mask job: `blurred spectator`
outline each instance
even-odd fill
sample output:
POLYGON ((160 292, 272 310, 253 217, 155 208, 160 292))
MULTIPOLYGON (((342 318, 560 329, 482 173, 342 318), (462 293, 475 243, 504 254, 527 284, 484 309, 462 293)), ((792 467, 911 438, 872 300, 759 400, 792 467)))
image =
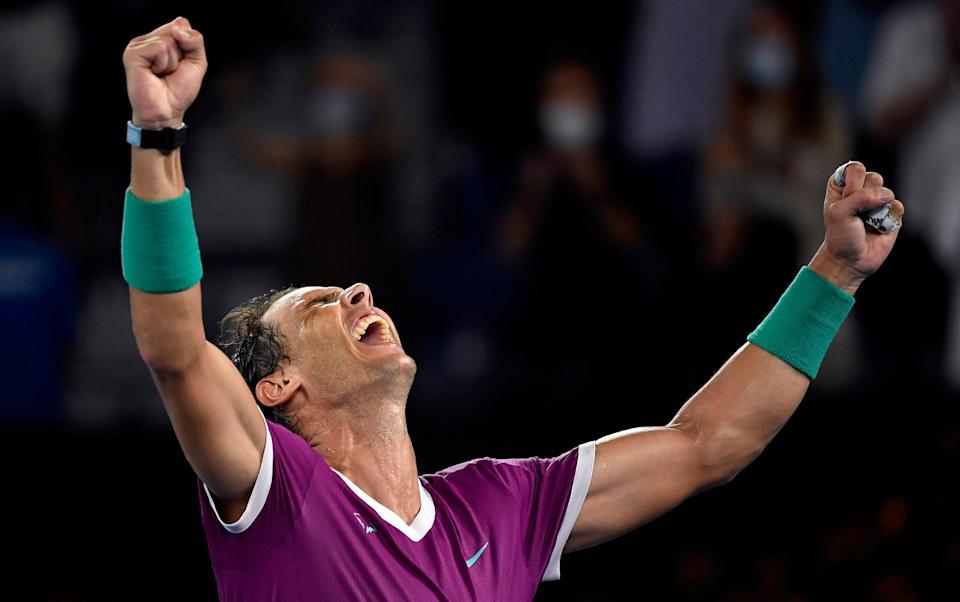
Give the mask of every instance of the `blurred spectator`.
MULTIPOLYGON (((809 43, 785 12, 771 3, 756 8, 732 43, 726 107, 721 128, 706 147, 703 181, 706 200, 702 258, 721 304, 725 298, 730 305, 721 311, 730 334, 719 339, 726 342, 748 331, 800 264, 812 257, 823 240, 822 205, 826 178, 848 156, 849 133, 838 107, 825 92, 809 43), (769 295, 754 294, 760 305, 745 304, 720 291, 756 289, 759 282, 770 282, 769 295)), ((850 338, 842 331, 825 365, 820 381, 853 376, 850 338)))
POLYGON ((543 141, 522 160, 517 191, 501 222, 497 245, 505 264, 522 275, 519 296, 504 330, 504 342, 518 372, 512 376, 534 388, 532 396, 554 405, 589 399, 605 399, 612 390, 619 390, 628 365, 635 379, 653 370, 652 363, 642 361, 654 356, 669 318, 656 272, 666 268, 656 253, 647 223, 657 216, 653 203, 632 191, 631 183, 613 149, 603 145, 606 117, 599 84, 588 65, 568 61, 551 68, 543 78, 537 115, 543 141), (577 341, 576 349, 569 348, 570 341, 577 341), (601 310, 587 310, 599 303, 601 310))
MULTIPOLYGON (((734 43, 725 115, 721 129, 708 146, 706 160, 709 204, 708 209, 713 217, 724 222, 741 221, 751 216, 760 216, 782 220, 797 232, 800 242, 799 257, 808 258, 814 254, 823 240, 822 203, 826 178, 848 156, 850 132, 838 106, 824 91, 821 76, 811 54, 808 40, 804 39, 784 13, 770 5, 758 7, 734 43)), ((730 247, 744 240, 723 235, 731 226, 711 229, 721 235, 711 241, 710 261, 723 263, 737 250, 730 247)))
POLYGON ((444 52, 437 50, 434 16, 440 6, 427 0, 409 0, 404 2, 340 0, 327 0, 323 2, 305 2, 312 14, 309 24, 313 56, 355 56, 374 72, 387 96, 390 122, 403 134, 399 151, 392 159, 391 198, 396 205, 393 224, 398 244, 408 247, 418 247, 430 240, 437 181, 435 166, 442 151, 438 151, 442 137, 435 100, 438 62, 443 60, 444 52))
MULTIPOLYGON (((568 236, 583 225, 599 228, 595 234, 609 246, 624 249, 634 248, 640 240, 639 223, 616 196, 615 190, 611 188, 609 158, 603 156, 599 145, 604 126, 604 117, 598 85, 589 69, 582 64, 568 63, 556 67, 545 77, 538 114, 544 145, 526 158, 521 168, 519 193, 505 218, 500 244, 505 257, 513 259, 526 254, 539 234, 551 226, 549 211, 558 211, 573 229, 563 231, 568 236), (573 203, 551 204, 552 198, 563 194, 572 195, 584 208, 573 203), (574 217, 574 210, 586 210, 590 221, 581 222, 582 213, 574 217)), ((585 254, 576 253, 576 257, 556 258, 562 266, 561 272, 569 276, 571 268, 585 274, 596 267, 585 254)), ((594 249, 587 245, 587 253, 594 249)))
POLYGON ((284 134, 262 134, 255 138, 246 137, 246 149, 265 165, 282 169, 294 177, 298 204, 287 276, 300 282, 344 285, 357 281, 371 282, 375 290, 386 288, 395 273, 391 268, 396 258, 394 164, 398 150, 398 138, 391 110, 391 98, 383 80, 372 65, 358 56, 336 55, 322 58, 310 70, 307 89, 302 92, 298 131, 284 134))
POLYGON ((960 200, 952 177, 960 170, 960 3, 953 0, 932 0, 924 2, 910 2, 891 10, 879 26, 865 77, 862 100, 872 137, 878 141, 897 142, 899 146, 896 190, 909 206, 909 230, 922 233, 939 262, 950 272, 953 281, 952 304, 948 339, 947 372, 953 385, 960 388, 960 200))

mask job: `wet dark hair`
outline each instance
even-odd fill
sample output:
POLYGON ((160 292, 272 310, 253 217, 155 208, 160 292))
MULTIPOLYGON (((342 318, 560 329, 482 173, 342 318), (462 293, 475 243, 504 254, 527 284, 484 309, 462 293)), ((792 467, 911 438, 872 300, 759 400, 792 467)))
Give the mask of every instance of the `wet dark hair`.
MULTIPOLYGON (((263 316, 273 303, 296 288, 291 286, 281 290, 276 289, 252 298, 229 311, 220 322, 220 329, 217 345, 230 359, 238 369, 256 399, 256 385, 263 378, 273 373, 281 362, 289 359, 286 350, 285 337, 277 327, 263 322, 263 316)), ((297 432, 293 417, 281 406, 269 408, 257 401, 258 405, 271 420, 286 427, 293 432, 297 432)))

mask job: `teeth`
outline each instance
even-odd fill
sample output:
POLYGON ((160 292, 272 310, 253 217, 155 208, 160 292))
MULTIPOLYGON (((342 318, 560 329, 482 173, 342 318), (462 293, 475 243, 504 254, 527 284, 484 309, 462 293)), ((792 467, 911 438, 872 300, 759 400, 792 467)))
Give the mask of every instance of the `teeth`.
POLYGON ((366 332, 371 324, 378 322, 383 325, 382 340, 389 342, 393 342, 393 339, 390 327, 382 318, 376 315, 371 315, 362 319, 356 326, 353 332, 353 338, 358 342, 366 332))

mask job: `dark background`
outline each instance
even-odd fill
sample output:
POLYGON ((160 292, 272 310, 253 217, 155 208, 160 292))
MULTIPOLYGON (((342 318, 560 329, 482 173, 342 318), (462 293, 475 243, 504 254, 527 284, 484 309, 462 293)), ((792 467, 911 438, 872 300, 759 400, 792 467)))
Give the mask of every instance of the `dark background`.
POLYGON ((730 485, 710 491, 619 540, 564 557, 561 581, 542 585, 538 600, 960 600, 958 385, 960 381, 960 255, 956 185, 949 185, 960 159, 960 11, 955 1, 711 2, 471 3, 282 0, 194 6, 141 2, 6 2, 0 10, 0 109, 5 136, 0 221, 0 321, 5 388, 0 413, 4 474, 4 598, 47 600, 214 599, 217 593, 198 516, 196 485, 133 342, 118 253, 122 194, 130 175, 123 125, 130 115, 120 57, 127 41, 183 14, 205 35, 210 65, 201 95, 187 114, 191 139, 182 153, 204 257, 204 311, 210 337, 228 308, 267 289, 296 284, 370 283, 377 305, 390 312, 419 368, 408 409, 420 470, 426 474, 473 457, 550 456, 626 427, 664 424, 735 350, 818 246, 824 181, 837 165, 854 156, 883 174, 910 210, 891 260, 859 292, 857 305, 799 411, 765 453, 730 485))

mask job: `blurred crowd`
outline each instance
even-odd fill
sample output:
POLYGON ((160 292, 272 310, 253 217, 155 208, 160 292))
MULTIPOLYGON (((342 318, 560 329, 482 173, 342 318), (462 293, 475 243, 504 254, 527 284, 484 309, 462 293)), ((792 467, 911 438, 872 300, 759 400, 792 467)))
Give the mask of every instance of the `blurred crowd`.
MULTIPOLYGON (((230 307, 260 292, 293 284, 371 284, 376 304, 392 315, 419 370, 409 409, 422 470, 431 471, 464 459, 462 455, 549 455, 622 428, 663 422, 738 347, 822 241, 822 202, 826 179, 838 165, 853 157, 882 174, 908 209, 894 256, 862 291, 800 413, 765 458, 730 487, 611 545, 568 558, 564 586, 544 587, 542 599, 614 599, 619 584, 596 583, 597 567, 627 566, 654 599, 754 601, 872 600, 895 602, 960 599, 960 529, 952 511, 960 502, 955 474, 960 446, 960 199, 951 177, 960 171, 960 0, 646 1, 515 6, 465 3, 283 0, 266 6, 239 1, 227 12, 204 6, 186 14, 207 39, 210 69, 199 99, 186 115, 192 137, 182 152, 204 258, 204 309, 208 334, 230 307), (726 521, 749 496, 767 498, 757 526, 726 521)), ((20 2, 0 7, 0 115, 8 133, 0 222, 0 326, 9 338, 0 351, 8 376, 0 423, 5 433, 61 436, 92 449, 112 432, 166 432, 166 416, 130 334, 127 290, 118 270, 121 199, 130 168, 122 128, 129 115, 119 60, 125 41, 177 16, 160 2, 20 2)), ((189 486, 161 493, 166 498, 192 495, 189 486)))

